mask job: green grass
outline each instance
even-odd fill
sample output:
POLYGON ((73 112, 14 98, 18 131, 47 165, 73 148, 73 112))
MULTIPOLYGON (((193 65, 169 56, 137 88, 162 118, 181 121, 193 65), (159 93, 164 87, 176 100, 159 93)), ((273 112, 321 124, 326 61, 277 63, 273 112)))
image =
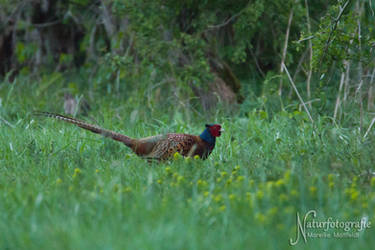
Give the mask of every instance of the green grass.
MULTIPOLYGON (((31 116, 31 111, 35 109, 62 112, 59 96, 50 97, 54 89, 40 91, 40 85, 15 84, 10 86, 4 84, 0 92, 2 100, 0 115, 15 127, 0 124, 0 249, 289 249, 289 238, 295 238, 296 226, 296 211, 302 215, 313 208, 318 212, 318 219, 324 220, 329 217, 341 220, 355 220, 367 215, 370 222, 375 224, 375 179, 367 173, 374 171, 374 135, 370 134, 367 140, 363 141, 358 129, 333 126, 329 118, 317 117, 316 136, 305 114, 298 112, 283 112, 268 120, 262 112, 251 112, 242 117, 224 115, 219 112, 208 120, 189 111, 177 108, 172 111, 168 109, 151 110, 146 106, 138 106, 132 101, 97 95, 90 117, 96 118, 102 126, 135 137, 140 137, 167 132, 201 133, 206 122, 216 121, 222 123, 226 131, 218 141, 214 152, 206 161, 176 157, 175 161, 158 164, 150 164, 134 155, 125 146, 68 124, 53 120, 31 116), (133 110, 137 110, 137 119, 129 119, 133 110)), ((372 227, 359 235, 358 239, 308 239, 307 244, 301 240, 294 249, 368 249, 375 244, 374 231, 372 227)))

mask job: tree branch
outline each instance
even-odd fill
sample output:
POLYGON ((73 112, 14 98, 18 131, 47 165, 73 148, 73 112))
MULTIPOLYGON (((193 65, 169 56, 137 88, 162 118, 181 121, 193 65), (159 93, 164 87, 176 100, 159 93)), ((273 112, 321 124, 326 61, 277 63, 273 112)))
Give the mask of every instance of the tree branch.
POLYGON ((324 49, 323 52, 323 54, 319 63, 319 67, 321 67, 321 65, 324 59, 330 43, 331 43, 332 37, 334 32, 337 28, 338 23, 342 16, 344 12, 350 1, 351 0, 347 0, 343 7, 340 7, 340 11, 334 22, 333 27, 331 30, 324 49))

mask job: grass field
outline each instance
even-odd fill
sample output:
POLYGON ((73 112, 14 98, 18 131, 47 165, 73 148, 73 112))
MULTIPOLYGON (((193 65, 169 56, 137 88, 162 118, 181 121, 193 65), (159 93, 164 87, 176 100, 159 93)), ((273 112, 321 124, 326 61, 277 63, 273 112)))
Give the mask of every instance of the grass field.
MULTIPOLYGON (((105 96, 97 98, 90 116, 95 118, 99 125, 134 137, 141 137, 168 132, 200 133, 208 121, 222 123, 226 133, 218 139, 215 150, 208 160, 185 159, 176 154, 174 161, 157 164, 150 164, 134 155, 130 150, 121 144, 58 121, 31 116, 33 109, 62 112, 62 106, 54 91, 19 83, 10 86, 4 83, 1 89, 0 128, 0 249, 290 249, 369 249, 375 245, 374 225, 359 234, 358 238, 307 239, 306 244, 301 237, 297 246, 289 246, 289 238, 295 239, 297 229, 296 212, 303 216, 308 210, 317 210, 317 220, 326 220, 330 217, 343 221, 352 221, 364 218, 375 224, 374 136, 372 132, 365 140, 358 129, 335 126, 329 118, 315 115, 316 132, 303 112, 286 111, 269 118, 266 113, 251 111, 245 116, 231 116, 218 112, 214 116, 207 118, 196 115, 188 110, 174 109, 150 110, 146 107, 134 105, 134 100, 111 99, 105 96)), ((91 118, 82 118, 92 122, 91 118)))

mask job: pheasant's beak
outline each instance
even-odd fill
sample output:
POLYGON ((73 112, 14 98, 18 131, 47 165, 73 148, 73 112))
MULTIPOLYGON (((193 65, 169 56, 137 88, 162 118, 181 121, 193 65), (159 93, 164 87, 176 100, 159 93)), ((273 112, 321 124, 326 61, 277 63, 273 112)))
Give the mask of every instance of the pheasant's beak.
POLYGON ((224 132, 225 131, 222 127, 220 130, 220 132, 224 132))

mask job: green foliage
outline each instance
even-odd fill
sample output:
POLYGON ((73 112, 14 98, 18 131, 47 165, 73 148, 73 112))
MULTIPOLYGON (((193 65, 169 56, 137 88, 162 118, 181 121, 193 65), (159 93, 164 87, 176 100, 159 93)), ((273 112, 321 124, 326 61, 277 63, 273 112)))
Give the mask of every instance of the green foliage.
MULTIPOLYGON (((217 77, 221 78, 226 86, 235 93, 237 102, 243 102, 245 97, 249 98, 266 96, 273 103, 271 108, 281 112, 286 105, 294 105, 297 99, 284 72, 280 73, 280 68, 284 46, 286 48, 285 63, 303 98, 318 99, 324 95, 326 102, 318 107, 320 111, 330 115, 334 108, 341 71, 349 64, 359 72, 348 72, 349 77, 364 75, 371 71, 374 64, 372 52, 374 46, 373 11, 370 1, 342 1, 302 1, 241 0, 234 3, 226 1, 175 1, 115 0, 94 2, 90 1, 47 1, 41 2, 3 1, 0 19, 5 21, 0 28, 3 32, 4 47, 0 47, 0 75, 12 70, 11 75, 43 74, 47 72, 59 71, 67 75, 78 72, 88 78, 90 83, 83 81, 78 83, 81 89, 93 89, 120 96, 144 96, 141 92, 148 91, 157 96, 174 96, 182 102, 200 109, 204 101, 199 93, 212 92, 217 77), (310 77, 311 83, 308 91, 306 85, 310 67, 314 72, 310 77), (289 39, 285 45, 287 32, 289 39), (136 91, 136 86, 142 91, 136 91), (277 97, 282 92, 282 98, 277 97)), ((146 102, 155 103, 162 99, 150 97, 146 102)), ((217 98, 221 100, 233 93, 225 93, 217 98)), ((363 90, 369 90, 370 83, 365 82, 363 90)), ((346 91, 357 87, 351 85, 346 91)))
MULTIPOLYGON (((322 18, 319 26, 319 30, 315 33, 313 42, 314 46, 313 47, 314 51, 313 64, 314 68, 318 69, 322 66, 324 67, 324 71, 326 71, 333 61, 340 62, 343 69, 344 60, 350 60, 349 47, 353 50, 353 48, 358 49, 358 39, 356 39, 356 27, 357 29, 356 18, 350 13, 339 17, 341 2, 336 5, 333 5, 329 10, 326 16, 322 18), (321 65, 323 60, 325 64, 321 65)), ((353 51, 352 55, 358 55, 357 51, 353 51)))
POLYGON ((25 45, 24 43, 20 42, 19 41, 16 45, 16 49, 15 51, 17 58, 20 63, 26 63, 30 62, 34 55, 34 53, 37 47, 36 44, 34 44, 30 43, 25 45))
POLYGON ((338 62, 341 69, 343 70, 345 62, 350 61, 363 63, 364 66, 372 63, 373 59, 369 57, 371 48, 373 47, 373 40, 374 34, 371 25, 367 25, 374 19, 369 15, 363 15, 362 12, 369 10, 361 8, 365 8, 361 2, 359 7, 352 4, 345 5, 346 1, 337 1, 337 3, 329 7, 327 12, 320 21, 317 31, 312 34, 302 34, 301 40, 308 39, 312 39, 314 53, 313 56, 313 68, 317 71, 325 72, 329 69, 333 62, 338 62))

